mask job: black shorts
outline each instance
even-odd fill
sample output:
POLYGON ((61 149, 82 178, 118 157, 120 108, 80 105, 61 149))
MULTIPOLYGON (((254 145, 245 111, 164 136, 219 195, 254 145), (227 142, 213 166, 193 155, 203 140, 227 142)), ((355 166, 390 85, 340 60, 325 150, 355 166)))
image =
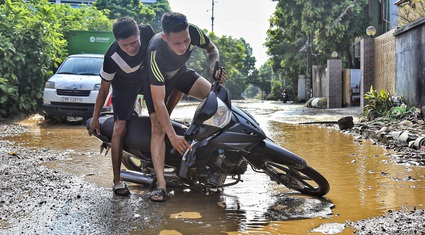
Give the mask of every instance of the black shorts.
MULTIPOLYGON (((175 89, 187 95, 192 87, 196 80, 201 77, 200 75, 193 70, 184 66, 180 70, 177 74, 170 79, 166 80, 165 84, 166 94, 164 100, 165 104, 173 89, 175 89)), ((144 87, 146 88, 144 91, 144 98, 149 114, 155 112, 151 93, 150 84, 147 78, 144 87)))
MULTIPOLYGON (((138 94, 142 94, 143 90, 144 80, 137 83, 127 84, 124 86, 113 86, 112 95, 112 103, 114 116, 114 120, 125 120, 127 121, 131 119, 135 106, 135 102, 138 94)), ((148 79, 143 79, 146 80, 148 79)))

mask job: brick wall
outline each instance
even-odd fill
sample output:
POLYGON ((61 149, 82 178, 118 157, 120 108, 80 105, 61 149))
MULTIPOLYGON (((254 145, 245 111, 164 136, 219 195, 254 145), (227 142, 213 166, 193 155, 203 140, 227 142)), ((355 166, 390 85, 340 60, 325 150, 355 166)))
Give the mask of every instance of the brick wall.
MULTIPOLYGON (((371 86, 375 86, 375 66, 374 62, 375 58, 375 46, 373 38, 366 38, 361 40, 360 45, 361 43, 361 57, 360 61, 361 77, 362 81, 360 89, 360 94, 362 98, 369 91, 371 86)), ((361 98, 360 105, 362 109, 368 104, 368 100, 362 99, 361 98)))
POLYGON ((331 59, 327 61, 328 77, 327 98, 327 107, 330 108, 341 108, 342 106, 342 90, 343 86, 342 81, 342 61, 339 59, 331 59))

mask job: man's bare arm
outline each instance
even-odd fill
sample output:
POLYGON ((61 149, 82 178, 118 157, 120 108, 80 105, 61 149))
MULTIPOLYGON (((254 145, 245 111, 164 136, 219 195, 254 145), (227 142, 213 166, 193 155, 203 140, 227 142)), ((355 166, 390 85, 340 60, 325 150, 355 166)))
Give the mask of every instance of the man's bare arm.
POLYGON ((215 80, 220 80, 222 84, 226 79, 227 75, 225 70, 221 68, 219 74, 221 74, 221 77, 219 78, 214 77, 213 72, 214 74, 214 69, 216 61, 219 61, 219 51, 218 49, 212 41, 210 41, 210 43, 206 49, 207 53, 208 62, 210 63, 210 72, 215 80))
POLYGON ((219 61, 219 51, 218 49, 212 41, 210 41, 209 45, 205 49, 207 53, 207 58, 210 65, 210 72, 212 73, 214 69, 215 62, 218 61, 219 61))

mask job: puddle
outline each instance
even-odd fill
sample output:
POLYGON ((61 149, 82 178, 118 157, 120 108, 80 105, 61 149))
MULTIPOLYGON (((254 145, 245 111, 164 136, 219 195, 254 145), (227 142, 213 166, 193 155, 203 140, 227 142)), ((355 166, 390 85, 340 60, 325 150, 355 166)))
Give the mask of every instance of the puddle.
MULTIPOLYGON (((147 203, 156 210, 161 211, 165 222, 143 232, 147 234, 191 234, 203 232, 210 234, 297 234, 316 233, 321 234, 343 233, 352 234, 343 226, 346 220, 354 221, 380 215, 389 210, 399 210, 402 206, 424 208, 425 182, 425 169, 392 164, 389 158, 385 156, 386 151, 368 141, 358 142, 352 136, 333 129, 312 125, 304 125, 284 123, 286 117, 281 114, 286 112, 292 115, 303 115, 292 110, 288 110, 284 104, 240 104, 252 113, 265 131, 276 143, 301 156, 314 168, 327 178, 331 187, 330 192, 322 199, 303 196, 271 181, 267 175, 248 170, 242 177, 243 182, 227 188, 221 193, 208 196, 176 189, 173 196, 165 203, 147 203), (268 112, 260 112, 264 108, 268 112)), ((88 136, 83 125, 43 125, 33 125, 28 133, 7 139, 29 146, 70 152, 71 158, 61 162, 49 163, 49 167, 60 169, 79 176, 102 187, 110 188, 112 183, 112 171, 109 153, 106 157, 98 154, 100 142, 96 138, 88 136)), ((184 106, 175 110, 172 117, 189 121, 194 113, 195 106, 184 106)), ((147 189, 131 183, 132 194, 145 192, 147 189)), ((286 120, 300 120, 289 115, 286 120)))

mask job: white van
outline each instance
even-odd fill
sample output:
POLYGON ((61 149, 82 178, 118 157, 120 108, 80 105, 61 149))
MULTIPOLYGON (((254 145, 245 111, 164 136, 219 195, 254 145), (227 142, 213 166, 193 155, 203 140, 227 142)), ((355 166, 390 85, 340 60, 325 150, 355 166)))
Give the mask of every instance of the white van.
MULTIPOLYGON (((74 117, 80 117, 85 120, 91 117, 93 113, 95 103, 101 83, 101 79, 99 73, 103 63, 104 56, 99 54, 80 54, 69 56, 61 65, 53 76, 45 84, 43 100, 43 110, 46 120, 55 118, 74 117)), ((112 111, 111 96, 111 89, 101 111, 112 111)))

